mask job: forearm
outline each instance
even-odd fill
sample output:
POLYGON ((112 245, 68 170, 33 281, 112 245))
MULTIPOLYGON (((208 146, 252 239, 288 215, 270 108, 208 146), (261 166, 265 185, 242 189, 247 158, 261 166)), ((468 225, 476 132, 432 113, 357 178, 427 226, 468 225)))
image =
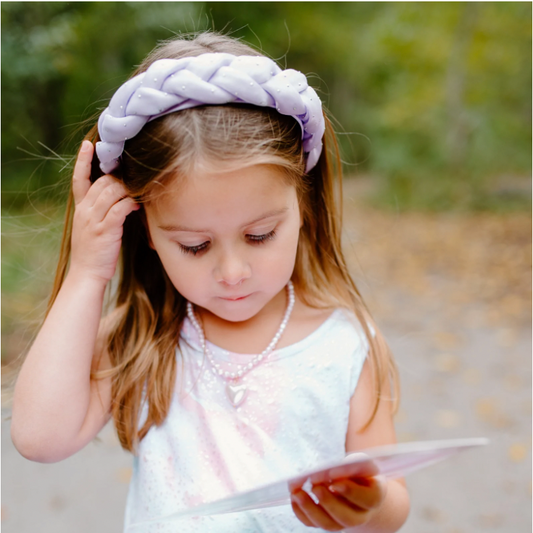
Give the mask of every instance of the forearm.
POLYGON ((361 526, 346 529, 346 533, 393 533, 399 530, 405 522, 408 516, 410 507, 408 492, 403 481, 397 480, 387 480, 387 492, 384 502, 368 522, 361 526))
POLYGON ((90 372, 102 309, 105 287, 104 282, 70 272, 65 280, 56 300, 32 346, 20 371, 14 393, 12 419, 12 434, 14 443, 22 454, 36 460, 46 461, 48 457, 54 457, 54 448, 60 448, 75 440, 81 429, 88 412, 91 394, 90 372))

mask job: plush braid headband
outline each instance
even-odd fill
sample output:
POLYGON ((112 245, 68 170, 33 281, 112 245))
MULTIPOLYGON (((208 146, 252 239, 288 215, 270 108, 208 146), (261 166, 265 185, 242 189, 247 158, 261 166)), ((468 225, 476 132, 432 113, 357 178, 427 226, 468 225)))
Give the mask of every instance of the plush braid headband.
POLYGON ((292 69, 283 70, 271 59, 261 56, 236 56, 225 53, 208 53, 195 57, 157 60, 144 72, 129 80, 118 89, 99 118, 98 129, 101 140, 95 146, 103 173, 111 173, 119 164, 119 159, 124 149, 124 141, 136 136, 147 122, 170 113, 206 104, 217 105, 231 103, 246 103, 258 106, 276 108, 280 114, 293 116, 301 125, 304 151, 307 155, 306 172, 316 165, 322 149, 322 139, 325 129, 321 103, 314 89, 308 86, 305 75, 292 69))

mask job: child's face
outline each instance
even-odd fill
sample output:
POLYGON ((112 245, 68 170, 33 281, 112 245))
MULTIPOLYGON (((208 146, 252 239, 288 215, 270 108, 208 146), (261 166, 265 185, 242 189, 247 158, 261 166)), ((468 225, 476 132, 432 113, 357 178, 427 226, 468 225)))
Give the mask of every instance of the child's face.
POLYGON ((176 289, 189 301, 228 321, 242 321, 253 317, 285 287, 293 272, 300 228, 300 214, 296 191, 293 186, 287 184, 281 170, 274 166, 257 165, 233 171, 221 173, 198 173, 178 184, 171 184, 166 193, 145 206, 152 247, 156 250, 169 277, 176 289))

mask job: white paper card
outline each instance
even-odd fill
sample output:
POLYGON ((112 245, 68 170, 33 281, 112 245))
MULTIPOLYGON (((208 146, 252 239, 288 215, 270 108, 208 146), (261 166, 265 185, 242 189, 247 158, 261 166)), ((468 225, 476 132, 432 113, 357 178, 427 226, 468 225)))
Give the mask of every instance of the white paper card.
POLYGON ((316 468, 299 475, 266 485, 219 500, 165 516, 129 525, 129 529, 152 522, 167 522, 194 516, 202 516, 229 513, 288 504, 290 500, 291 490, 302 487, 307 491, 314 484, 328 484, 337 479, 377 474, 392 478, 398 478, 441 461, 460 451, 488 444, 488 439, 482 438, 403 443, 371 448, 347 455, 343 461, 320 465, 316 468))

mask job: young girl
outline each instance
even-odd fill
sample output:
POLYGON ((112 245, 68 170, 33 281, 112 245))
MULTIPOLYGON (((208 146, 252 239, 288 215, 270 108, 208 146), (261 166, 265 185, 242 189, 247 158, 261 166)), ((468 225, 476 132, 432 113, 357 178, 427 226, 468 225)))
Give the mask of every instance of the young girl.
MULTIPOLYGON (((12 417, 12 438, 20 453, 31 460, 54 463, 73 454, 90 442, 112 416, 123 448, 134 452, 134 470, 127 503, 125 527, 294 475, 359 449, 395 442, 390 376, 395 377, 393 361, 350 276, 342 254, 339 204, 332 185, 340 169, 334 135, 317 96, 302 73, 283 69, 239 41, 213 34, 201 34, 194 39, 170 41, 154 50, 127 83, 120 87, 81 147, 75 168, 59 267, 47 317, 26 359, 16 385, 12 417), (113 310, 101 320, 105 291, 119 263, 120 276, 113 310)), ((289 505, 138 527, 135 531, 196 532, 267 532, 306 531, 309 526, 332 532, 354 527, 357 531, 388 532, 398 531, 408 514, 408 497, 403 480, 384 480, 370 470, 366 475, 294 492, 289 505)))

